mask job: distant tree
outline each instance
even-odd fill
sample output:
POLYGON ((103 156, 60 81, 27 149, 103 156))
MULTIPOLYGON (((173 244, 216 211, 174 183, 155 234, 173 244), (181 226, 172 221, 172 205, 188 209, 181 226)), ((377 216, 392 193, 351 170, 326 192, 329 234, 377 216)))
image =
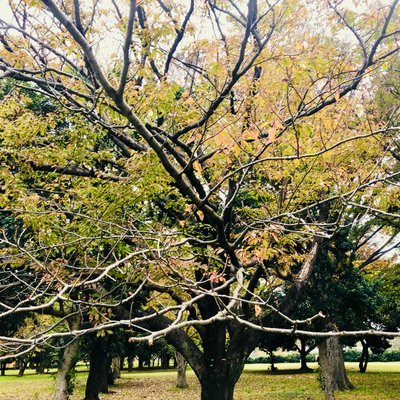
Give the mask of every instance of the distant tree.
POLYGON ((281 335, 265 334, 261 339, 258 346, 261 350, 265 351, 270 358, 271 370, 273 372, 277 370, 275 363, 275 357, 274 353, 280 348, 284 350, 293 350, 295 347, 295 338, 285 335, 281 335))
POLYGON ((373 354, 380 354, 390 347, 390 344, 386 338, 374 337, 368 337, 364 339, 361 339, 362 351, 359 363, 359 370, 362 374, 366 372, 369 359, 369 352, 370 348, 373 354))

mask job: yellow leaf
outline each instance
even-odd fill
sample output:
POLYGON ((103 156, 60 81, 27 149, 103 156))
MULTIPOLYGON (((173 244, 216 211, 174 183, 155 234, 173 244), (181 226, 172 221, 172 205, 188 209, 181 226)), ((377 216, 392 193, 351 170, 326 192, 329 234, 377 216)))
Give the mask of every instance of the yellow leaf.
POLYGON ((276 137, 276 133, 277 129, 274 127, 272 127, 268 129, 268 141, 270 142, 274 141, 276 137))
POLYGON ((197 160, 193 162, 193 166, 194 170, 200 174, 202 171, 201 165, 200 164, 198 160, 197 160))
POLYGON ((253 130, 248 129, 244 131, 242 135, 243 138, 249 140, 247 139, 253 140, 257 140, 259 135, 258 131, 254 130, 253 130))
POLYGON ((182 99, 187 99, 189 97, 190 93, 189 91, 184 91, 181 96, 182 99))
POLYGON ((200 210, 199 209, 196 213, 202 222, 204 219, 204 213, 200 210))
POLYGON ((255 316, 258 317, 261 313, 261 307, 257 304, 255 304, 254 307, 255 312, 255 316))

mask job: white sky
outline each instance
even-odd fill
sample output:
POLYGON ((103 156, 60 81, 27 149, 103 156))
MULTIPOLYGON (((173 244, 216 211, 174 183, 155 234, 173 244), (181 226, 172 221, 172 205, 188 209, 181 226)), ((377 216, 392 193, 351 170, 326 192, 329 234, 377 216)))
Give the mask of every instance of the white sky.
MULTIPOLYGON (((336 0, 338 2, 340 2, 340 6, 351 9, 361 12, 367 8, 375 3, 386 4, 390 4, 392 0, 377 0, 373 1, 369 0, 346 0, 340 1, 336 0)), ((107 34, 109 38, 105 37, 101 40, 101 54, 99 54, 100 58, 111 61, 111 56, 118 50, 115 46, 115 39, 112 38, 112 33, 108 30, 107 34)), ((12 14, 9 7, 7 0, 0 0, 0 18, 8 22, 12 23, 12 14)), ((204 28, 211 30, 211 27, 207 27, 203 26, 201 32, 202 35, 212 37, 213 33, 211 31, 210 33, 204 32, 204 28)), ((103 0, 101 5, 107 6, 107 4, 110 4, 110 8, 112 8, 111 0, 103 0)), ((347 34, 345 29, 344 34, 344 39, 347 34)), ((90 2, 92 4, 92 0, 85 0, 90 2)), ((353 35, 348 32, 349 37, 353 35)), ((336 1, 334 0, 331 1, 334 2, 336 1)))
MULTIPOLYGON (((390 4, 392 0, 378 0, 374 1, 368 0, 343 0, 340 5, 350 9, 361 11, 373 3, 390 4)), ((12 18, 12 14, 10 11, 9 6, 7 0, 0 0, 0 18, 8 22, 10 22, 12 18)), ((104 0, 102 4, 106 3, 112 4, 110 0, 104 0)))

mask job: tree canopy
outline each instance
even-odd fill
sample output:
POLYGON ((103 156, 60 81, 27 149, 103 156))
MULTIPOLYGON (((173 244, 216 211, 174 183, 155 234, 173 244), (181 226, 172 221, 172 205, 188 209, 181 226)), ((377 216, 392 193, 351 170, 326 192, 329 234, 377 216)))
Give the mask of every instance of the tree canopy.
MULTIPOLYGON (((0 19, 0 69, 1 181, 0 204, 8 221, 1 240, 0 317, 38 311, 54 316, 54 326, 28 337, 1 337, 15 355, 59 336, 72 336, 64 321, 71 315, 83 315, 84 325, 71 333, 75 336, 125 326, 143 333, 135 339, 148 342, 164 335, 186 357, 202 382, 203 399, 230 399, 246 358, 258 341, 257 331, 327 337, 344 332, 310 331, 305 323, 323 317, 321 313, 310 315, 302 322, 293 317, 301 291, 315 278, 315 260, 338 232, 350 225, 363 230, 359 240, 369 242, 376 217, 398 221, 399 175, 395 146, 398 141, 397 119, 383 117, 384 101, 377 102, 379 76, 387 75, 399 50, 400 25, 397 0, 380 4, 354 1, 351 6, 335 1, 276 0, 264 2, 147 0, 143 1, 9 1, 9 19, 0 19), (273 325, 277 316, 290 324, 289 329, 273 325), (229 390, 215 380, 228 382, 229 390)), ((381 227, 395 241, 394 225, 381 227)))

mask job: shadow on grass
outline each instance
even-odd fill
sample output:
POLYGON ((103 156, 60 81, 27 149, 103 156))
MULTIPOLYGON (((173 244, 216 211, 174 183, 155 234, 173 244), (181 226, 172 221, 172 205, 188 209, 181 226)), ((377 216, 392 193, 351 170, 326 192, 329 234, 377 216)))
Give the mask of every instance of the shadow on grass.
POLYGON ((275 375, 296 375, 307 374, 316 373, 316 370, 310 369, 311 370, 290 369, 279 369, 272 371, 269 369, 265 369, 267 370, 248 370, 247 369, 246 374, 275 375))

